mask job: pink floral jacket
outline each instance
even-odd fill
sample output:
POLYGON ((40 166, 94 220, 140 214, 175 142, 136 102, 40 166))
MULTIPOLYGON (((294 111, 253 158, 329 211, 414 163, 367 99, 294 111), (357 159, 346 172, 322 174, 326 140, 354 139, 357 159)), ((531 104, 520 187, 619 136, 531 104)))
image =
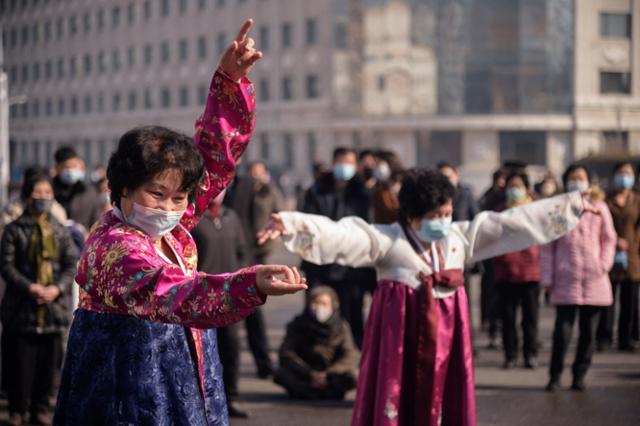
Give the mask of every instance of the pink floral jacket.
MULTIPOLYGON (((217 71, 213 78, 204 112, 198 119, 195 126, 195 143, 204 158, 207 173, 193 203, 187 210, 179 226, 165 237, 185 267, 187 274, 177 265, 167 263, 158 255, 150 238, 143 232, 124 223, 113 212, 105 213, 92 229, 80 260, 76 280, 81 288, 79 308, 94 312, 123 314, 151 321, 181 324, 195 328, 208 328, 224 326, 237 321, 251 313, 255 307, 265 302, 265 297, 258 292, 255 283, 255 268, 249 268, 232 273, 213 275, 197 272, 197 250, 189 231, 195 226, 211 199, 218 195, 232 180, 236 169, 236 162, 246 149, 254 127, 255 98, 252 84, 246 79, 236 83, 217 71)), ((200 336, 192 330, 195 340, 200 336)))

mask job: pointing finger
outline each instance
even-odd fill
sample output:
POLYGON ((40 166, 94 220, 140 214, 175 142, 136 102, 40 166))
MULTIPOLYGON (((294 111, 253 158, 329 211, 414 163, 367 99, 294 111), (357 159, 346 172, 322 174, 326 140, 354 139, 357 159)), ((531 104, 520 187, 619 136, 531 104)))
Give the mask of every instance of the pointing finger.
POLYGON ((247 19, 241 28, 238 34, 235 39, 238 43, 243 43, 245 40, 250 30, 253 25, 253 20, 251 19, 247 19))

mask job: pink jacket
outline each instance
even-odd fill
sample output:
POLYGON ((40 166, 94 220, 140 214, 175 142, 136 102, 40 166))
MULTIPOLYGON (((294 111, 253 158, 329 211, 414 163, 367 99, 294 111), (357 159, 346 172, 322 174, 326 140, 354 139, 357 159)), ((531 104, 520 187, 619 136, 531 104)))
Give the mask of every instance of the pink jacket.
POLYGON ((578 226, 562 238, 542 247, 540 261, 542 280, 543 285, 551 285, 550 302, 555 305, 585 305, 606 306, 612 304, 612 294, 610 281, 608 273, 612 267, 615 253, 616 235, 611 214, 606 204, 601 201, 596 201, 592 204, 600 211, 600 215, 585 213, 582 217, 578 226))

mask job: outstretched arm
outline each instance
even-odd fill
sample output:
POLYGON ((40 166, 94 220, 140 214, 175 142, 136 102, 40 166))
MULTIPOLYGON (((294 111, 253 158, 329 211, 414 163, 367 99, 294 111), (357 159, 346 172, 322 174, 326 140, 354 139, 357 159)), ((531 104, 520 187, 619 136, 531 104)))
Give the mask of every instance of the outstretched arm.
POLYGON ((500 213, 486 211, 479 214, 472 222, 458 222, 454 224, 454 231, 459 232, 466 242, 467 256, 467 262, 473 262, 524 249, 536 245, 546 244, 563 236, 578 224, 581 216, 586 208, 590 214, 596 214, 590 205, 586 205, 582 195, 577 192, 573 192, 513 208, 500 213))
POLYGON ((282 237, 287 249, 300 255, 303 259, 316 264, 330 264, 335 263, 345 266, 357 267, 372 266, 384 257, 391 246, 392 242, 391 238, 383 233, 374 226, 368 224, 363 220, 357 217, 347 217, 339 221, 335 222, 324 216, 315 215, 296 212, 282 212, 273 215, 271 220, 258 234, 258 244, 264 244, 267 240, 282 237))
POLYGON ((254 40, 247 36, 254 22, 248 19, 221 59, 210 86, 204 112, 197 120, 195 126, 195 144, 204 158, 206 174, 196 194, 195 203, 186 210, 181 222, 189 231, 195 226, 211 199, 215 198, 232 180, 235 173, 237 162, 248 146, 254 127, 255 96, 253 87, 247 76, 253 66, 263 55, 254 48, 254 40))

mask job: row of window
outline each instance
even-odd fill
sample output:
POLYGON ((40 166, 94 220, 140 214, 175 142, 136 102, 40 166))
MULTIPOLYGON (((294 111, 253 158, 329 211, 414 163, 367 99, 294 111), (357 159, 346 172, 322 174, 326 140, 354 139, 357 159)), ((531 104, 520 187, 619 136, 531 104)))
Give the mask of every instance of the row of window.
MULTIPOLYGON (((64 36, 66 31, 71 38, 80 34, 80 24, 77 14, 66 18, 59 18, 55 23, 49 19, 44 24, 36 23, 30 26, 26 25, 20 28, 12 28, 3 33, 3 42, 10 50, 19 46, 26 47, 30 44, 37 45, 41 39, 46 43, 54 39, 61 40, 64 36)), ((83 35, 89 34, 94 24, 98 31, 103 31, 106 25, 105 11, 101 9, 96 13, 95 22, 89 12, 83 14, 81 19, 83 35)), ((318 40, 318 26, 316 18, 307 18, 304 24, 304 37, 306 45, 316 45, 318 40)), ((290 22, 283 22, 280 29, 281 37, 281 44, 283 48, 291 48, 294 44, 294 24, 290 22)), ((267 26, 262 26, 258 28, 259 40, 259 48, 264 51, 271 49, 271 29, 267 26)), ((123 15, 119 6, 114 6, 111 12, 111 28, 115 30, 120 28, 123 15)), ((135 24, 135 10, 136 3, 132 2, 127 9, 127 22, 131 27, 135 24)), ((145 20, 150 19, 145 12, 145 20)), ((150 4, 147 0, 144 5, 150 4)))
MULTIPOLYGON (((11 105, 11 118, 32 118, 82 114, 102 113, 107 109, 113 112, 143 110, 149 110, 155 107, 152 89, 147 88, 140 93, 134 90, 127 93, 114 92, 108 100, 103 92, 96 95, 87 94, 83 97, 74 95, 70 97, 48 98, 43 100, 37 99, 30 100, 22 105, 11 105)), ((171 88, 167 87, 160 88, 158 93, 157 106, 161 108, 170 108, 175 106, 183 108, 199 105, 204 105, 208 90, 206 85, 197 86, 193 99, 188 86, 180 86, 174 95, 171 88)), ((317 75, 306 75, 305 96, 309 99, 319 98, 319 80, 317 75)), ((282 80, 282 100, 294 100, 293 78, 285 76, 282 80)), ((259 97, 262 102, 267 102, 271 100, 268 80, 264 79, 259 82, 259 97)))
POLYGON ((632 22, 630 14, 616 13, 600 13, 600 33, 602 37, 615 38, 631 38, 632 31, 631 30, 632 27, 631 22, 632 22))

